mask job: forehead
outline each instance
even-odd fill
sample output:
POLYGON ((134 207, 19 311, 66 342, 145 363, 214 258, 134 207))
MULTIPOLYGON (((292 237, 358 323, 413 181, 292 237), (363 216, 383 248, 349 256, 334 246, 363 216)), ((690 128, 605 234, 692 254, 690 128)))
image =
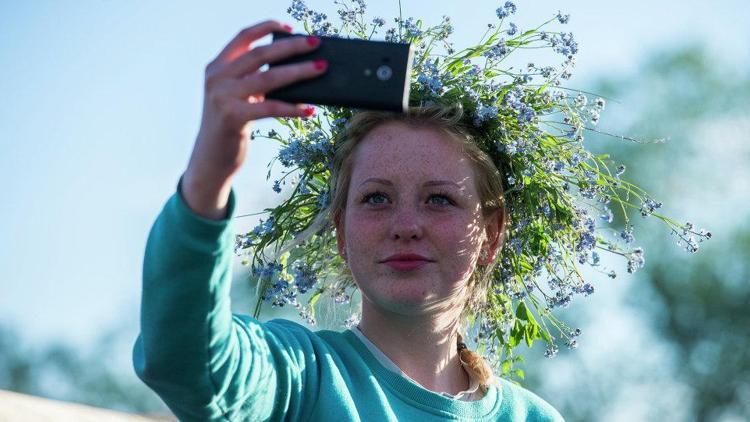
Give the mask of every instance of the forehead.
POLYGON ((372 177, 386 177, 397 182, 403 182, 433 179, 449 179, 461 185, 473 185, 473 170, 469 158, 463 151, 459 142, 437 129, 424 127, 412 127, 396 122, 391 122, 379 126, 369 132, 356 148, 352 157, 352 182, 372 177))

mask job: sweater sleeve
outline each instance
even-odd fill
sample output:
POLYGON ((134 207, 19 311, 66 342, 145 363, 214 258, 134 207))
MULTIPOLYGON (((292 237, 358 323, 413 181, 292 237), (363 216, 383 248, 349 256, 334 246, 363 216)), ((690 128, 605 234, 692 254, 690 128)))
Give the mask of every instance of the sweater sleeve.
POLYGON ((230 194, 227 217, 219 221, 206 219, 194 213, 181 197, 181 178, 176 193, 169 199, 153 225, 149 234, 144 257, 141 311, 141 332, 134 345, 133 363, 136 374, 161 397, 180 420, 237 420, 241 415, 252 420, 281 419, 295 413, 294 405, 300 403, 301 377, 299 353, 289 353, 289 348, 299 349, 285 339, 284 331, 274 330, 252 318, 231 314, 229 295, 234 238, 230 224, 235 206, 234 189, 230 194))

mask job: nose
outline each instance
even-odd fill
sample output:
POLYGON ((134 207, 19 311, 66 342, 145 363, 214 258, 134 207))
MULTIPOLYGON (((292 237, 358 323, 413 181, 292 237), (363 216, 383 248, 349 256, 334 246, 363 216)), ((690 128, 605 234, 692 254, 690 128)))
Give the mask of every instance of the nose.
POLYGON ((424 224, 422 216, 417 208, 407 205, 400 205, 395 208, 392 218, 391 229, 391 238, 395 240, 412 239, 419 239, 423 236, 424 228, 424 224))

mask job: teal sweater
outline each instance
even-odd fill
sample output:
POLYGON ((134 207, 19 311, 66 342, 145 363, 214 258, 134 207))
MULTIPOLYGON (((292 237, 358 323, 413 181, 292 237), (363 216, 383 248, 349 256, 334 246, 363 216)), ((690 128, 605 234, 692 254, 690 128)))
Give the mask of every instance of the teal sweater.
POLYGON ((516 421, 558 421, 563 419, 554 408, 534 394, 505 380, 494 386, 478 401, 455 400, 430 391, 384 367, 352 332, 312 331, 294 322, 278 319, 262 323, 250 316, 232 314, 230 307, 230 287, 234 240, 230 222, 235 208, 235 191, 230 194, 227 219, 217 221, 208 220, 194 213, 180 196, 181 179, 177 192, 170 197, 150 231, 144 259, 140 333, 134 345, 133 362, 136 374, 160 396, 181 421, 253 421, 257 420, 288 421, 431 421, 435 420, 516 421))

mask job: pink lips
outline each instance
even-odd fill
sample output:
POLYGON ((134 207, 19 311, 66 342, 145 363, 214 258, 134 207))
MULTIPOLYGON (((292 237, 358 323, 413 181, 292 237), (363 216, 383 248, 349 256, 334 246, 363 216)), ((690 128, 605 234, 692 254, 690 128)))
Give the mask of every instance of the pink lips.
POLYGON ((401 254, 396 254, 387 258, 382 262, 394 269, 400 271, 410 271, 418 268, 432 261, 425 257, 417 254, 409 253, 405 253, 401 254))

